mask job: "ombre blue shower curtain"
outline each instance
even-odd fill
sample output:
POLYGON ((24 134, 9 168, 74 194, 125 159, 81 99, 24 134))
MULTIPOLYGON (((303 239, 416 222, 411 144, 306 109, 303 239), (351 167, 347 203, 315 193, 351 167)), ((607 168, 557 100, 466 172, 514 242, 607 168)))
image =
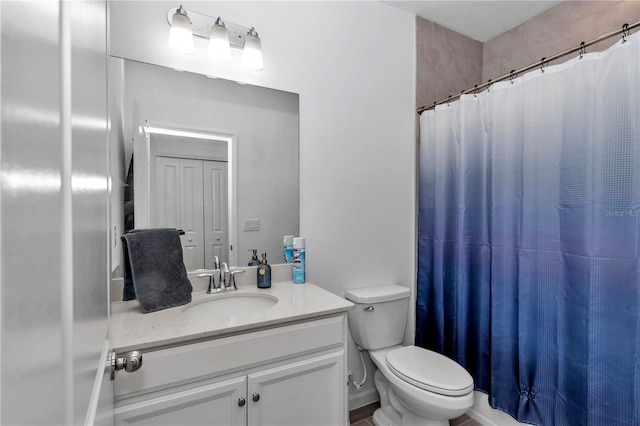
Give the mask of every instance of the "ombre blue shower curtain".
POLYGON ((640 425, 640 40, 637 34, 601 53, 594 53, 493 85, 489 90, 425 112, 421 116, 418 241, 417 345, 438 351, 461 363, 473 376, 476 388, 489 394, 490 404, 521 421, 541 425, 640 425))

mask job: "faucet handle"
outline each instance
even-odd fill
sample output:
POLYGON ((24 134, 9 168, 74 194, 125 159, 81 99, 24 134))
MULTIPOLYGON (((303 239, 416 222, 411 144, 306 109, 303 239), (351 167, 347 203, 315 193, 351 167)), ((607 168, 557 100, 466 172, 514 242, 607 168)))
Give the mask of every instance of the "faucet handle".
POLYGON ((207 291, 210 294, 215 292, 218 290, 215 286, 215 281, 212 273, 203 273, 201 274, 197 274, 196 276, 201 278, 204 277, 209 277, 209 285, 207 291))
POLYGON ((214 262, 214 269, 220 269, 220 264, 218 256, 213 256, 214 262))
POLYGON ((200 273, 202 274, 197 274, 196 277, 200 278, 209 277, 211 282, 211 279, 213 279, 213 274, 209 273, 200 273))
POLYGON ((237 290, 237 287, 235 281, 235 275, 238 274, 243 273, 246 271, 242 269, 236 269, 231 271, 230 272, 230 283, 228 289, 231 290, 237 290))

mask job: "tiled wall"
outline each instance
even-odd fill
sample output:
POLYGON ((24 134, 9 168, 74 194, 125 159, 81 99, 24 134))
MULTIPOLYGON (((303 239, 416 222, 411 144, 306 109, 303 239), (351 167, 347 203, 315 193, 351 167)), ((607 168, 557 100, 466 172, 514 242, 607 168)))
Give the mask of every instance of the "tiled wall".
MULTIPOLYGON (((622 1, 566 1, 552 8, 516 27, 484 43, 483 48, 482 82, 507 74, 514 69, 521 68, 557 53, 577 46, 583 41, 589 41, 620 28, 625 23, 631 24, 640 20, 640 0, 624 0, 622 1)), ((587 48, 587 52, 602 50, 617 42, 619 38, 615 37, 587 48)), ((555 62, 559 63, 573 57, 569 55, 555 62)))
POLYGON ((483 53, 482 43, 417 16, 416 21, 417 45, 417 106, 432 105, 434 101, 440 101, 448 96, 469 88, 481 82, 483 53))

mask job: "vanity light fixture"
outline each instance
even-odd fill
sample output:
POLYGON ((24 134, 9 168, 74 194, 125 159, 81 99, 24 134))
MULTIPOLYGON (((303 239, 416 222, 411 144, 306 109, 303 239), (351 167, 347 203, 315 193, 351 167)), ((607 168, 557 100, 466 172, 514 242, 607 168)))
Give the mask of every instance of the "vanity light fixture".
POLYGON ((253 70, 263 70, 263 60, 260 37, 253 27, 252 27, 247 34, 242 57, 242 64, 247 68, 253 70))
POLYGON ((231 60, 231 56, 228 31, 223 21, 218 17, 214 24, 211 26, 208 51, 208 56, 218 61, 227 62, 231 60))
POLYGON ((170 26, 171 26, 168 44, 174 50, 183 53, 192 53, 195 51, 195 47, 193 39, 192 26, 191 20, 182 6, 180 6, 172 15, 170 21, 170 26))
POLYGON ((215 60, 227 62, 231 60, 230 47, 243 50, 242 59, 242 64, 250 70, 263 70, 263 58, 260 39, 255 29, 241 26, 228 21, 223 21, 221 17, 214 18, 181 7, 168 10, 167 20, 171 28, 170 34, 169 45, 173 50, 184 53, 193 53, 195 49, 193 36, 209 39, 208 55, 215 60), (186 48, 174 41, 174 24, 182 34, 187 34, 190 41, 190 47, 186 48), (186 30, 188 22, 188 34, 186 30))

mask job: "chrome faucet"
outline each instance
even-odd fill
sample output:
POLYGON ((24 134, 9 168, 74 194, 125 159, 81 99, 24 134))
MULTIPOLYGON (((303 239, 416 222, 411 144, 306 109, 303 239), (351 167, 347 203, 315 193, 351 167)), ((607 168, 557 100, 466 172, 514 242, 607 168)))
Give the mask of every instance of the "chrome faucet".
MULTIPOLYGON (((207 291, 208 294, 214 293, 220 291, 220 287, 216 287, 215 284, 215 279, 213 274, 211 273, 205 273, 201 274, 198 274, 197 277, 208 277, 209 279, 209 283, 207 291)), ((214 270, 216 269, 220 270, 220 264, 218 256, 214 256, 213 261, 214 259, 214 270)), ((219 278, 218 282, 220 283, 222 282, 219 278)))
POLYGON ((220 291, 222 286, 223 280, 223 276, 221 270, 220 262, 218 256, 215 256, 214 254, 214 269, 218 270, 219 271, 219 275, 218 284, 217 290, 220 291))
POLYGON ((219 287, 220 291, 222 291, 227 290, 226 280, 226 276, 230 271, 228 266, 226 262, 222 262, 220 269, 220 276, 219 287))
POLYGON ((216 287, 213 273, 208 273, 198 274, 197 277, 209 277, 209 285, 207 291, 208 294, 226 291, 232 291, 238 289, 235 282, 235 275, 239 273, 244 273, 245 271, 241 269, 231 270, 225 261, 220 264, 218 257, 214 255, 214 268, 219 271, 219 275, 218 286, 216 287), (229 276, 229 282, 227 285, 227 273, 229 276))

